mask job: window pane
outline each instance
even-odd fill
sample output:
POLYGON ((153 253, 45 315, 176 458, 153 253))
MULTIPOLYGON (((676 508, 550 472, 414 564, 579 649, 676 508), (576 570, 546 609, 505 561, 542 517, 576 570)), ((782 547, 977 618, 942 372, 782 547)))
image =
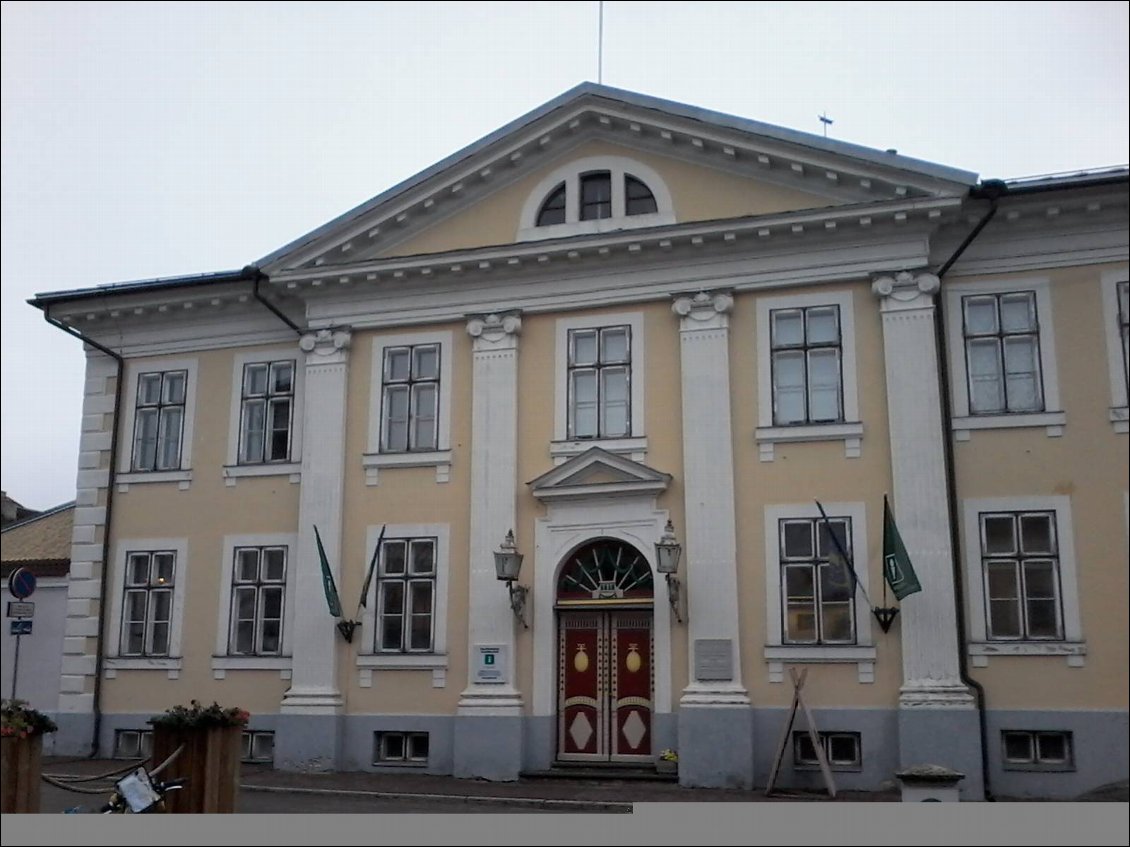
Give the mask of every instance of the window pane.
POLYGON ((1000 299, 1000 318, 1002 332, 1033 332, 1037 330, 1034 292, 1022 292, 1002 295, 1000 299))
POLYGON ((597 377, 595 371, 575 371, 570 374, 572 382, 571 389, 573 412, 573 437, 593 437, 597 435, 597 377))
POLYGON ((436 442, 436 417, 437 387, 435 383, 424 383, 413 386, 413 399, 415 414, 413 425, 413 447, 417 449, 435 448, 436 442))
POLYGON ((811 308, 807 310, 807 340, 809 344, 831 344, 839 342, 838 315, 838 307, 825 307, 811 308))
POLYGON ((150 616, 154 621, 163 622, 169 622, 171 619, 172 605, 172 592, 168 590, 155 590, 150 592, 150 616))
POLYGON ((1010 515, 984 515, 982 519, 983 540, 986 554, 1015 554, 1017 549, 1014 518, 1010 515))
POLYGON ((281 587, 266 587, 261 590, 263 607, 262 608, 262 614, 265 619, 279 619, 282 617, 283 599, 283 591, 281 587))
POLYGON ((382 583, 382 594, 381 611, 387 615, 399 615, 403 613, 404 607, 404 590, 405 584, 400 581, 390 581, 382 583))
POLYGON ((257 596, 257 590, 252 587, 242 587, 235 590, 235 615, 238 620, 253 620, 256 614, 257 596))
POLYGON ((427 760, 429 753, 429 737, 427 733, 414 733, 408 737, 409 744, 408 755, 411 760, 427 760))
POLYGON ((845 765, 857 764, 859 760, 857 740, 854 736, 843 734, 837 734, 828 736, 828 757, 832 764, 845 765))
POLYGON ((383 758, 393 760, 402 760, 405 756, 404 736, 400 733, 384 733, 382 736, 382 748, 383 758))
POLYGON ((1003 382, 999 357, 999 348, 997 339, 971 341, 967 342, 967 353, 971 394, 970 400, 971 410, 975 412, 991 412, 1004 410, 1003 382))
POLYGON ((626 370, 604 368, 602 372, 604 402, 602 436, 607 437, 617 437, 629 434, 628 374, 626 370))
POLYGON ((398 615, 386 615, 382 617, 380 639, 380 649, 389 650, 400 650, 402 645, 403 617, 398 615))
POLYGON ((434 571, 434 542, 430 540, 418 540, 411 543, 411 574, 416 575, 431 575, 434 571))
POLYGON ((850 603, 838 603, 830 604, 824 603, 822 607, 822 621, 823 625, 822 642, 848 643, 854 641, 854 637, 852 621, 852 611, 850 603))
POLYGON ((414 363, 415 367, 414 378, 424 380, 437 379, 439 370, 439 349, 437 345, 423 345, 414 348, 414 363))
POLYGON ((985 296, 981 297, 963 297, 965 310, 965 328, 967 334, 992 334, 998 332, 996 305, 996 298, 992 296, 985 296))
POLYGON ((405 381, 409 379, 411 363, 410 356, 410 348, 385 348, 385 381, 405 381))
POLYGON ((814 556, 812 529, 812 524, 807 521, 785 521, 783 525, 783 556, 790 558, 803 558, 810 559, 814 556))
POLYGON ((563 182, 553 191, 545 201, 539 213, 536 225, 543 226, 557 224, 565 222, 566 198, 566 189, 563 182))
POLYGON ((1007 385, 1009 411, 1030 411, 1042 409, 1042 404, 1037 357, 1038 349, 1035 337, 1022 336, 1004 338, 1004 356, 1007 385))
POLYGON ((254 654, 254 620, 238 620, 235 626, 235 637, 234 652, 241 654, 254 654))
POLYGON ((149 568, 150 558, 148 554, 130 554, 127 566, 127 585, 148 585, 149 579, 149 568))
POLYGON ((411 584, 411 601, 410 610, 413 615, 430 615, 432 611, 432 583, 429 581, 413 581, 411 584))
POLYGON ((255 548, 244 548, 236 551, 237 570, 236 575, 237 581, 246 582, 254 582, 258 580, 259 576, 259 551, 255 548))
POLYGON ((159 373, 139 374, 138 389, 138 405, 155 405, 159 403, 161 395, 162 375, 159 373))
POLYGON ((264 363, 257 364, 249 364, 245 366, 243 392, 245 396, 258 395, 262 395, 267 392, 269 364, 264 363))
POLYGON ((821 597, 824 602, 837 601, 851 601, 853 584, 846 564, 839 562, 821 565, 819 569, 821 584, 821 597))
POLYGON ((601 352, 601 363, 612 363, 625 362, 629 359, 628 336, 628 328, 620 327, 602 330, 601 337, 603 348, 601 352))
POLYGON ((1027 635, 1031 638, 1038 638, 1057 639, 1061 637, 1059 626, 1057 603, 1054 599, 1050 600, 1038 600, 1028 599, 1026 605, 1028 630, 1027 635))
POLYGON ((990 636, 996 638, 1019 638, 1021 634, 1018 602, 1014 600, 991 600, 989 604, 990 618, 990 636))
POLYGON ((597 363, 598 349, 598 335, 595 330, 571 331, 572 348, 570 365, 588 365, 597 363))
POLYGON ((812 566, 805 566, 789 566, 785 568, 787 596, 792 599, 814 598, 814 580, 812 566))
POLYGON ((134 459, 134 468, 138 470, 153 470, 156 462, 158 420, 158 410, 153 408, 138 409, 135 434, 134 459))
POLYGON ((155 553, 153 557, 154 568, 153 572, 154 584, 161 585, 171 585, 173 581, 175 558, 173 554, 169 553, 155 553))
POLYGON ((794 733, 794 760, 798 762, 814 763, 818 761, 814 746, 809 735, 805 733, 794 733))
POLYGON ((651 191, 643 182, 627 174, 625 177, 626 215, 632 215, 653 213, 657 211, 657 204, 651 191))
POLYGON ((813 643, 817 642, 816 627, 816 619, 814 606, 811 602, 807 603, 790 601, 787 605, 785 640, 792 643, 813 643))
POLYGON ((162 402, 166 404, 183 404, 185 400, 185 393, 186 373, 182 371, 164 373, 163 395, 162 402))
POLYGON ((168 652, 168 646, 169 624, 162 622, 153 624, 152 634, 152 638, 149 652, 154 655, 166 655, 168 652))
POLYGON ((262 637, 261 641, 260 652, 266 654, 277 654, 280 650, 281 636, 281 625, 279 620, 265 620, 262 626, 262 637))
POLYGON ((809 420, 814 422, 840 420, 839 350, 834 348, 823 348, 809 351, 809 420))
POLYGON ((271 427, 270 444, 267 459, 274 461, 283 460, 289 457, 289 438, 291 403, 290 399, 271 400, 271 427))
POLYGON ((158 467, 162 469, 174 469, 180 467, 180 450, 181 428, 183 416, 183 406, 161 408, 161 428, 159 436, 158 467))
POLYGON ((146 616, 147 596, 147 592, 143 591, 130 591, 126 593, 125 603, 126 607, 125 614, 125 620, 132 622, 144 621, 146 616))
POLYGON ((406 450, 408 443, 408 416, 409 392, 407 386, 390 386, 385 388, 384 404, 385 426, 385 449, 390 450, 406 450))
POLYGON ((129 655, 141 655, 144 651, 144 638, 145 626, 143 621, 138 623, 129 623, 126 627, 124 652, 129 655))
POLYGON ((268 548, 263 551, 263 579, 267 581, 283 581, 285 577, 286 549, 282 548, 268 548))
POLYGON ((774 347, 790 346, 803 344, 804 338, 803 310, 776 310, 771 313, 772 317, 772 342, 774 347))
POLYGON ((611 217, 611 178, 608 172, 596 173, 581 177, 581 220, 603 219, 611 217))
POLYGON ((1033 745, 1033 739, 1031 733, 1021 732, 1005 732, 1004 737, 1005 756, 1009 761, 1020 762, 1030 762, 1034 760, 1033 745))
POLYGON ((272 392, 276 394, 288 394, 292 392, 293 388, 294 363, 289 361, 272 363, 271 372, 272 392))
POLYGON ((1054 537, 1052 519, 1052 514, 1028 514, 1020 516, 1021 544, 1022 550, 1026 553, 1038 553, 1049 554, 1054 553, 1054 537))
POLYGON ((1012 600, 1020 597, 1019 585, 1016 568, 1016 562, 990 562, 988 566, 988 589, 990 599, 1012 600))
POLYGON ((1040 762, 1066 762, 1069 757, 1069 750, 1066 733, 1038 733, 1036 737, 1037 745, 1037 755, 1040 762))
POLYGON ((779 424, 791 424, 805 421, 804 359, 804 353, 799 351, 794 353, 776 353, 773 360, 774 382, 775 422, 779 424))
POLYGON ((407 541, 386 541, 383 546, 381 569, 383 574, 390 575, 401 575, 405 573, 406 550, 407 541))
POLYGON ((243 461, 256 462, 262 461, 265 430, 265 405, 263 400, 252 400, 244 402, 242 427, 243 435, 243 461))
POLYGON ((833 518, 826 522, 822 521, 817 524, 817 553, 820 559, 828 560, 839 557, 839 548, 843 549, 846 554, 851 554, 851 547, 847 520, 833 518), (839 543, 838 549, 835 542, 839 543))

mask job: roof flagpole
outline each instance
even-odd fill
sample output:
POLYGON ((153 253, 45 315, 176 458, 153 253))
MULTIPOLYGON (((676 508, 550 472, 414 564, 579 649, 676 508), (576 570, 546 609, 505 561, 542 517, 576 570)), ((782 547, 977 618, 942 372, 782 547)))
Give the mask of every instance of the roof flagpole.
POLYGON ((599 14, 598 12, 598 84, 602 84, 603 64, 603 0, 598 3, 599 14))

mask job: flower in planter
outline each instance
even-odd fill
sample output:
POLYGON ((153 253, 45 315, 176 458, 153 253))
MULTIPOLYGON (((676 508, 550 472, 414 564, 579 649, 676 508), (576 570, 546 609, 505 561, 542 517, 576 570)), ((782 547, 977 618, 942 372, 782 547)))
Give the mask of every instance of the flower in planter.
POLYGON ((678 761, 678 755, 673 749, 665 749, 661 751, 659 758, 663 761, 676 762, 678 761))
POLYGON ((0 736, 24 738, 57 731, 57 726, 51 718, 21 700, 10 699, 3 701, 0 710, 2 717, 0 721, 0 736))
POLYGON ((155 726, 170 729, 202 729, 222 727, 245 727, 249 721, 250 713, 239 707, 223 708, 216 702, 205 708, 198 700, 191 700, 189 706, 175 705, 162 714, 149 719, 149 723, 155 726))

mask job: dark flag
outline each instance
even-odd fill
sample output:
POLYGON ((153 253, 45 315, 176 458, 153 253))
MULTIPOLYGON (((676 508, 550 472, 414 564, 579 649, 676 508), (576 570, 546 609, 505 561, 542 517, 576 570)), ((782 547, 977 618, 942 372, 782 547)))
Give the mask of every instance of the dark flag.
POLYGON ((382 527, 379 537, 375 546, 367 574, 362 587, 359 606, 367 608, 367 595, 378 560, 385 533, 386 527, 382 527))
POLYGON ((342 617, 342 611, 335 583, 318 530, 315 524, 314 528, 321 565, 324 589, 330 614, 335 617, 342 617))
POLYGON ((883 566, 884 576, 895 596, 900 600, 911 594, 921 591, 921 586, 917 578, 910 559, 898 531, 886 497, 884 496, 884 527, 883 566))

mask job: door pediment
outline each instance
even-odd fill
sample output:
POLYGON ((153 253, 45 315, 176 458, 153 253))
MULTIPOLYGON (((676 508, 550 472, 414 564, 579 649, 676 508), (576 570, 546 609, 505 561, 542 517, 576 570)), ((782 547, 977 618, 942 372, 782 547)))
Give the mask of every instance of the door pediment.
POLYGON ((533 496, 543 501, 568 499, 572 500, 583 499, 647 495, 654 496, 667 489, 672 479, 671 475, 595 446, 527 483, 533 496))

